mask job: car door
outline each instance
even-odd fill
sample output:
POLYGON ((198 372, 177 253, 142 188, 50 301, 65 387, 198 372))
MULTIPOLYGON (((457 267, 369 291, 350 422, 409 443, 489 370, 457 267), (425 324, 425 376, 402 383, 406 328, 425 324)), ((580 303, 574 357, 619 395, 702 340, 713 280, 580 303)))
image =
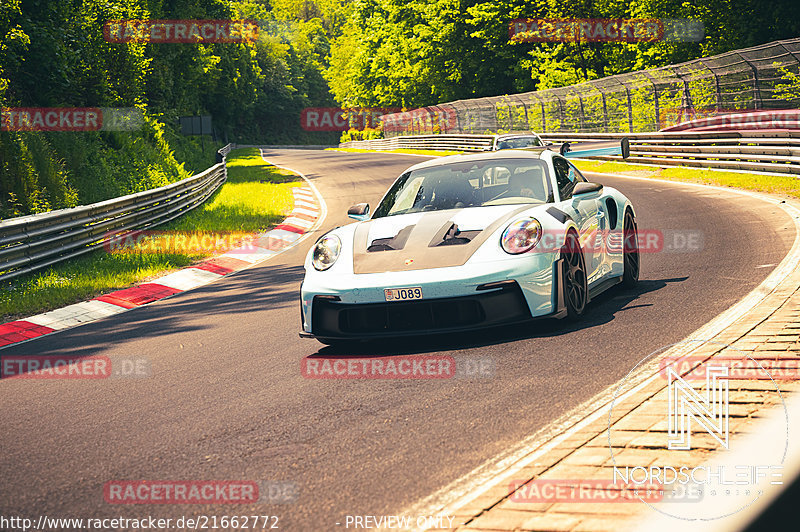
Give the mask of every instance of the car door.
POLYGON ((571 217, 579 227, 580 239, 584 252, 588 276, 588 282, 592 283, 600 274, 600 268, 603 258, 601 242, 601 227, 603 212, 599 207, 598 194, 593 194, 586 197, 573 197, 572 191, 577 183, 586 180, 565 158, 558 156, 553 156, 553 163, 559 194, 561 209, 571 217))

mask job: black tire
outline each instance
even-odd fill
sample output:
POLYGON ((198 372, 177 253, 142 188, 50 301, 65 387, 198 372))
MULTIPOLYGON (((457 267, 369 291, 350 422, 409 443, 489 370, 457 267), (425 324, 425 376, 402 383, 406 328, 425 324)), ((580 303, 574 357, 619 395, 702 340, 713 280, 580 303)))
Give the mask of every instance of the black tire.
POLYGON ((638 230, 634 216, 630 210, 626 210, 624 218, 623 233, 623 259, 624 269, 622 285, 627 288, 635 287, 639 280, 640 264, 640 254, 638 244, 638 230))
POLYGON ((565 307, 567 311, 567 320, 577 320, 584 314, 588 301, 588 286, 585 261, 576 232, 570 232, 565 239, 565 243, 561 251, 563 270, 563 296, 565 307))

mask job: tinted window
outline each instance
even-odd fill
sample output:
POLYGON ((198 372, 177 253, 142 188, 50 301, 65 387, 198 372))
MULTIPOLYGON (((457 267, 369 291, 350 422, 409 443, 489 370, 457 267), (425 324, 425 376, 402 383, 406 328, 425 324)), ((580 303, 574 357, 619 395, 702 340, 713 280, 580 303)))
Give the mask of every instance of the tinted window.
POLYGON ((534 136, 522 136, 520 137, 511 137, 498 140, 497 145, 497 150, 508 149, 513 149, 542 146, 542 143, 538 137, 534 136))
POLYGON ((451 163, 419 169, 402 175, 394 184, 375 211, 373 218, 400 214, 485 206, 553 202, 553 196, 546 164, 538 159, 494 159, 451 163))
POLYGON ((568 199, 572 196, 572 192, 578 179, 575 171, 566 160, 560 157, 553 157, 553 164, 556 175, 556 180, 558 185, 560 197, 562 201, 568 199))
POLYGON ((568 161, 569 166, 570 168, 574 173, 577 177, 577 181, 580 182, 588 182, 588 181, 577 168, 572 163, 568 161))

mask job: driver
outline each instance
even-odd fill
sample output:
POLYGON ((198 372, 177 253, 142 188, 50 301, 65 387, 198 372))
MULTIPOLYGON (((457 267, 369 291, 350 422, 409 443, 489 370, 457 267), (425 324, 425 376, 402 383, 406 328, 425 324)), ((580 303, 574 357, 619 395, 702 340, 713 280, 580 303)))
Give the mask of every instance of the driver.
POLYGON ((440 210, 456 208, 461 208, 474 204, 474 189, 465 178, 451 178, 447 179, 442 179, 437 185, 434 190, 433 204, 436 210, 440 210))
POLYGON ((512 175, 509 181, 508 195, 512 197, 527 197, 537 199, 544 199, 542 184, 542 180, 540 174, 534 170, 527 171, 512 175))

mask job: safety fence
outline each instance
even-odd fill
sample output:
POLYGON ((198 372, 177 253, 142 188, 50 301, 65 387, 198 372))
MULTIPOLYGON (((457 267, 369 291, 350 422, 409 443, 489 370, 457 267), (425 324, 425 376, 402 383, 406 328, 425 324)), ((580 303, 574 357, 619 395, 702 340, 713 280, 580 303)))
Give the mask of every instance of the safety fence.
POLYGON ((653 132, 690 120, 726 113, 754 110, 800 108, 800 37, 730 52, 723 54, 659 68, 612 76, 565 87, 511 95, 456 101, 399 113, 387 114, 382 116, 384 136, 436 134, 484 134, 491 132, 531 130, 541 133, 566 131, 592 133, 653 132))
POLYGON ((229 145, 219 151, 223 161, 202 172, 166 186, 83 206, 4 220, 0 223, 0 281, 7 280, 86 253, 105 243, 113 236, 123 232, 143 229, 165 223, 197 207, 210 197, 227 178, 227 173, 224 158, 233 146, 229 145))

